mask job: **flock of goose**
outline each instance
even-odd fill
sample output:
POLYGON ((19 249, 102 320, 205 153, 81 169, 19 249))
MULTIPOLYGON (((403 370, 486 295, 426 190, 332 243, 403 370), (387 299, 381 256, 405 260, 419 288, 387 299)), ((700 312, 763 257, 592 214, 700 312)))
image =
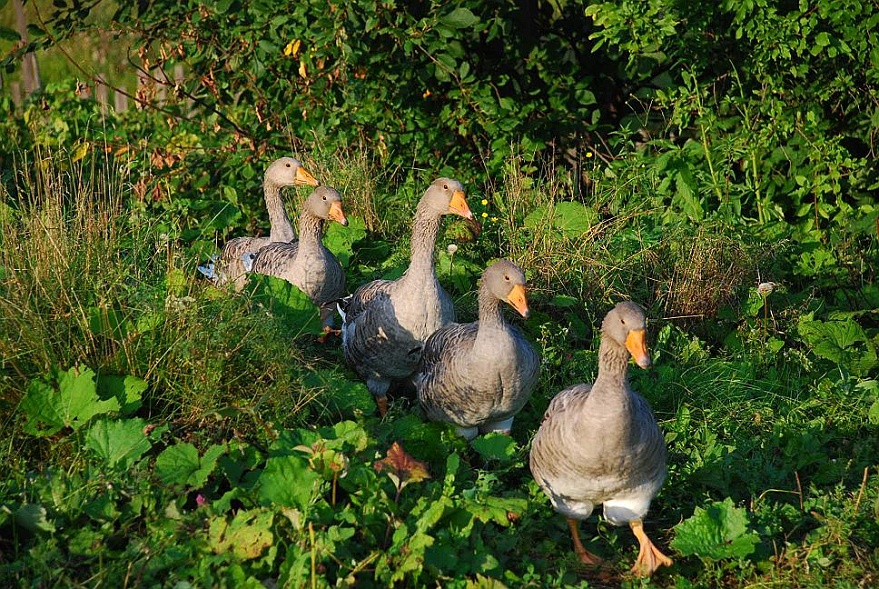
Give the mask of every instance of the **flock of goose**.
MULTIPOLYGON (((481 230, 467 203, 462 185, 456 180, 440 177, 427 188, 414 213, 409 267, 398 280, 377 280, 364 284, 346 297, 344 269, 321 242, 325 220, 347 224, 339 192, 320 184, 297 160, 286 156, 270 164, 264 177, 264 194, 271 224, 269 238, 243 237, 228 241, 220 254, 198 270, 215 282, 242 290, 248 272, 272 275, 285 279, 305 292, 319 308, 325 336, 340 332, 346 363, 365 381, 383 416, 387 410, 387 393, 395 382, 413 383, 421 406, 428 419, 452 424, 467 440, 489 431, 509 433, 515 416, 529 400, 538 380, 541 356, 516 327, 503 320, 503 302, 527 319, 529 314, 524 271, 510 260, 499 260, 484 270, 478 295, 478 322, 456 323, 453 303, 436 276, 434 249, 444 215, 462 216, 477 236, 481 230), (298 239, 286 214, 279 191, 283 186, 316 186, 301 208, 298 239), (341 315, 341 331, 333 329, 335 311, 341 315)), ((554 396, 532 441, 529 461, 531 473, 558 512, 567 518, 577 556, 586 564, 598 564, 602 560, 584 547, 579 537, 578 521, 588 518, 596 505, 602 504, 605 518, 615 525, 628 524, 641 546, 632 573, 646 576, 673 562, 651 543, 643 528, 643 518, 666 476, 666 444, 649 405, 628 383, 628 359, 645 369, 652 365, 645 341, 646 317, 640 305, 622 301, 607 314, 602 325, 597 377, 594 383, 573 385, 554 396)))

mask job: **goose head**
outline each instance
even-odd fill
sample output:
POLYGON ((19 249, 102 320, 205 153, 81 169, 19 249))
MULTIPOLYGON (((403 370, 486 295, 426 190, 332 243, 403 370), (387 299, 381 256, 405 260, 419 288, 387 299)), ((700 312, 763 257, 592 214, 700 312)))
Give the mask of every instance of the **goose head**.
POLYGON ((423 196, 419 204, 419 209, 424 210, 436 216, 452 214, 462 217, 466 220, 471 231, 477 238, 481 231, 481 227, 468 206, 462 184, 457 180, 446 178, 438 178, 432 183, 423 196))
POLYGON ((332 187, 324 186, 318 186, 306 200, 305 206, 309 212, 322 219, 335 221, 344 226, 348 226, 348 221, 343 211, 342 204, 342 199, 340 193, 332 187))
POLYGON ((283 157, 274 161, 267 169, 265 175, 265 183, 277 186, 298 186, 303 185, 318 186, 319 182, 307 171, 297 159, 290 157, 283 157))
POLYGON ((508 260, 503 259, 496 262, 487 269, 483 276, 483 283, 495 297, 509 304, 524 318, 528 318, 530 314, 527 301, 525 276, 521 268, 508 260))
POLYGON ((652 363, 646 344, 646 317, 643 310, 639 305, 628 301, 617 304, 606 316, 602 325, 602 338, 608 338, 618 345, 627 349, 638 366, 645 369, 650 367, 652 363))

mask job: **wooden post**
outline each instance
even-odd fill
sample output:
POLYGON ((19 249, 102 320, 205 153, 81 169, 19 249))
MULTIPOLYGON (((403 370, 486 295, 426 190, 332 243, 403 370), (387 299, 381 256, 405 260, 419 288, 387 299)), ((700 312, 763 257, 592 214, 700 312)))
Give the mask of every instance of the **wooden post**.
POLYGON ((106 77, 103 73, 96 76, 95 87, 95 97, 99 105, 100 110, 102 114, 106 114, 108 109, 109 93, 109 88, 106 82, 106 77))
MULTIPOLYGON (((29 95, 41 88, 41 81, 36 57, 33 52, 29 52, 24 55, 22 66, 22 74, 25 93, 29 95)), ((22 0, 13 0, 12 4, 15 12, 16 22, 17 28, 22 41, 26 45, 29 41, 29 37, 27 31, 27 24, 24 12, 24 8, 22 0)))

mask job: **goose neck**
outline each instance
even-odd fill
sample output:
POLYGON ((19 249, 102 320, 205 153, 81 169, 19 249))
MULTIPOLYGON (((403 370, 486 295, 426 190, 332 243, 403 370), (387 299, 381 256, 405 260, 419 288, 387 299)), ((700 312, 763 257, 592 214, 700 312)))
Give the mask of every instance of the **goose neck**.
POLYGON ((484 283, 480 289, 478 297, 479 320, 482 325, 502 325, 504 322, 501 301, 492 293, 484 283))
POLYGON ((287 242, 292 241, 295 237, 292 225, 286 212, 283 201, 280 195, 280 186, 270 181, 265 181, 264 192, 265 202, 269 217, 270 225, 270 241, 275 242, 287 242))
POLYGON ((428 274, 435 275, 434 251, 439 232, 441 217, 436 215, 432 215, 425 211, 418 210, 413 227, 411 243, 410 264, 408 274, 423 276, 428 274))
POLYGON ((625 393, 628 389, 628 362, 630 356, 626 348, 618 344, 607 337, 603 337, 599 348, 598 367, 598 374, 596 382, 600 380, 610 385, 601 389, 625 393))
POLYGON ((319 242, 322 232, 322 226, 323 220, 319 217, 305 212, 300 216, 299 223, 299 238, 301 243, 314 243, 319 242))

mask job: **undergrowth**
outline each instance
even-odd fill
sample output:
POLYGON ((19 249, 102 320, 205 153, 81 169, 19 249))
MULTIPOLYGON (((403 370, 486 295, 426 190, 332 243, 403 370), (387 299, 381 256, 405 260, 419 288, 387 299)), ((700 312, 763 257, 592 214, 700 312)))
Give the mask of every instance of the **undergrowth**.
MULTIPOLYGON (((756 289, 779 249, 716 225, 662 224, 652 213, 614 201, 620 187, 604 182, 583 200, 573 199, 559 178, 529 179, 514 162, 497 190, 467 196, 486 229, 478 242, 463 241, 454 222, 445 227, 438 247, 439 277, 455 296, 462 321, 475 318, 475 281, 488 259, 505 254, 525 267, 531 286, 533 317, 515 320, 542 353, 544 369, 537 390, 514 424, 512 437, 490 434, 467 444, 446 426, 426 422, 411 396, 397 394, 385 419, 379 419, 370 393, 344 364, 337 340, 317 344, 317 314, 304 295, 280 280, 254 278, 238 296, 199 280, 195 268, 203 252, 169 230, 176 220, 129 214, 132 162, 52 153, 17 178, 17 190, 0 199, 0 317, 2 428, 0 456, 9 471, 0 486, 0 576, 17 586, 263 586, 630 587, 868 586, 879 580, 879 440, 874 329, 857 324, 855 312, 826 313, 817 294, 756 289), (632 383, 651 403, 669 444, 669 476, 646 521, 652 537, 674 556, 675 565, 646 581, 624 574, 637 549, 632 536, 595 516, 581 526, 587 547, 614 563, 601 571, 583 567, 571 550, 569 532, 527 471, 528 445, 552 396, 566 386, 595 379, 598 345, 595 327, 611 302, 626 297, 648 306, 654 370, 632 370, 632 383)), ((345 262, 350 290, 367 279, 401 273, 408 258, 409 211, 418 194, 387 195, 365 156, 348 169, 324 153, 313 164, 328 183, 343 186, 352 226, 332 229, 326 241, 345 262), (386 202, 398 208, 386 218, 386 202)))

